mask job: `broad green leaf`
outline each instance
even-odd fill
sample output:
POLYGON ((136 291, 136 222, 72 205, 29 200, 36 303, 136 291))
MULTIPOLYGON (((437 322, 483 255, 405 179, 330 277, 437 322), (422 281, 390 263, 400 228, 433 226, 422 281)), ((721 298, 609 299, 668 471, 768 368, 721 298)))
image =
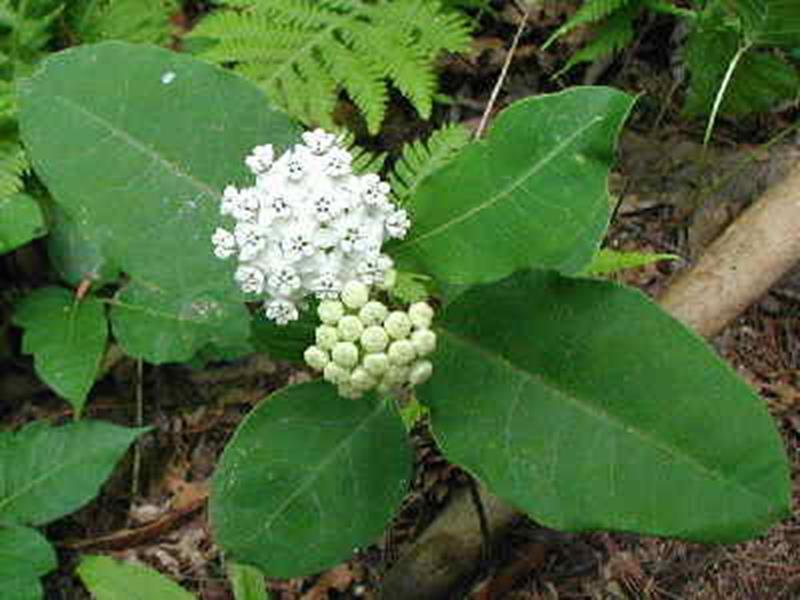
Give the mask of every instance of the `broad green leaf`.
POLYGON ((194 600, 194 596, 164 575, 151 568, 135 564, 121 562, 107 556, 88 555, 82 558, 77 573, 95 600, 194 600))
POLYGON ((319 323, 315 310, 307 310, 300 314, 299 319, 284 326, 278 325, 273 321, 266 318, 262 310, 252 321, 251 341, 254 348, 258 351, 266 354, 273 358, 287 360, 295 362, 304 362, 303 355, 306 348, 314 343, 315 335, 315 330, 319 323))
POLYGON ((55 551, 43 536, 33 528, 13 526, 0 526, 0 586, 4 600, 39 600, 44 596, 39 578, 57 567, 57 561, 55 551))
POLYGON ((98 421, 83 420, 52 428, 38 421, 15 433, 0 431, 0 523, 9 524, 43 525, 77 510, 96 496, 101 486, 135 438, 145 431, 144 429, 129 429, 98 421))
POLYGON ((46 233, 47 229, 43 219, 39 205, 33 197, 23 193, 18 193, 0 198, 0 254, 8 252, 46 233))
POLYGON ((434 377, 417 394, 430 407, 431 425, 445 455, 483 480, 489 489, 549 527, 573 531, 620 530, 706 541, 735 542, 758 534, 789 513, 790 491, 786 456, 774 425, 762 402, 706 344, 638 292, 606 281, 566 279, 550 271, 522 272, 496 284, 472 288, 448 307, 439 321, 439 340, 434 377))
POLYGON ((377 402, 373 396, 355 402, 339 397, 333 387, 325 382, 317 381, 286 388, 265 400, 242 423, 220 459, 212 486, 210 514, 216 540, 231 560, 256 566, 269 577, 283 578, 304 575, 325 569, 349 557, 356 547, 372 542, 383 530, 405 494, 411 467, 410 454, 402 422, 389 402, 377 402))
POLYGON ((678 260, 680 257, 671 254, 634 252, 613 250, 605 247, 598 252, 591 263, 586 270, 586 274, 592 276, 599 276, 614 273, 623 270, 643 266, 664 260, 678 260))
MULTIPOLYGON (((222 261, 214 257, 209 236, 222 221, 218 211, 221 194, 226 184, 253 184, 243 160, 256 144, 273 143, 280 149, 295 141, 299 129, 282 113, 272 110, 258 88, 233 74, 190 57, 154 47, 110 42, 67 50, 48 59, 20 88, 22 136, 34 167, 58 203, 99 246, 104 256, 128 275, 136 285, 173 296, 161 309, 173 311, 172 321, 184 319, 180 311, 213 298, 215 302, 240 305, 243 297, 233 280, 235 261, 222 261)), ((241 310, 219 307, 232 318, 222 328, 243 335, 249 320, 241 310)), ((205 342, 206 335, 197 335, 187 342, 195 353, 205 342)), ((181 343, 175 356, 161 355, 162 360, 183 360, 187 347, 181 343)), ((220 330, 221 338, 233 334, 220 330)))
POLYGON ((78 300, 65 288, 47 287, 36 290, 22 300, 16 307, 13 318, 15 324, 24 328, 23 352, 33 355, 37 374, 61 396, 68 400, 79 417, 87 396, 93 384, 106 346, 108 331, 104 307, 100 300, 92 296, 78 300))
POLYGON ((410 204, 414 224, 407 239, 394 245, 392 254, 411 270, 426 272, 445 282, 467 284, 497 280, 519 269, 532 266, 557 268, 572 257, 576 245, 587 243, 585 238, 596 236, 597 213, 608 206, 607 180, 617 134, 632 104, 631 97, 612 89, 586 87, 520 101, 507 108, 498 118, 486 140, 478 141, 465 148, 447 165, 421 182, 410 204))
POLYGON ((235 563, 228 563, 227 568, 227 572, 232 587, 235 600, 268 600, 269 598, 266 588, 263 574, 255 568, 248 566, 235 563))
POLYGON ((144 359, 155 364, 186 361, 193 357, 198 350, 211 343, 221 345, 235 345, 242 340, 246 340, 250 332, 249 315, 244 304, 226 302, 223 294, 205 290, 203 281, 193 283, 188 280, 182 290, 143 285, 133 282, 125 286, 114 298, 111 320, 115 337, 128 355, 144 359))
POLYGON ((50 260, 60 277, 71 285, 78 286, 83 280, 90 280, 100 286, 116 279, 119 274, 119 270, 103 254, 97 242, 90 238, 88 231, 81 227, 58 205, 50 203, 47 210, 51 226, 46 242, 50 260))

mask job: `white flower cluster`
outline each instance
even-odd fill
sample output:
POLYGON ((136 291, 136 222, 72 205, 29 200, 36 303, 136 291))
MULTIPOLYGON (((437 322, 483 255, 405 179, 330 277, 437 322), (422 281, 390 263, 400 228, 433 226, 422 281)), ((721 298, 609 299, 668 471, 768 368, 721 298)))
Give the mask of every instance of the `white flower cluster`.
POLYGON ((215 256, 225 259, 235 255, 240 263, 234 277, 245 293, 264 294, 266 316, 281 325, 298 318, 298 303, 306 296, 313 295, 322 300, 336 299, 346 282, 357 281, 369 286, 382 284, 393 264, 391 259, 379 251, 387 238, 404 238, 410 224, 406 211, 398 208, 388 199, 389 185, 374 174, 358 176, 351 172, 352 157, 334 134, 318 129, 302 134, 303 141, 276 159, 271 145, 257 146, 244 162, 256 177, 255 186, 241 189, 229 185, 223 192, 221 215, 229 215, 237 222, 232 231, 218 227, 212 237, 215 256))
POLYGON ((406 384, 419 385, 432 375, 432 363, 424 358, 436 349, 436 335, 430 328, 434 310, 425 302, 413 303, 407 311, 391 311, 381 302, 370 300, 368 287, 356 280, 346 283, 341 293, 341 301, 327 300, 319 303, 318 314, 322 323, 316 330, 316 344, 307 348, 304 357, 310 367, 323 373, 324 378, 337 386, 340 396, 354 399, 373 389, 385 394, 406 384))

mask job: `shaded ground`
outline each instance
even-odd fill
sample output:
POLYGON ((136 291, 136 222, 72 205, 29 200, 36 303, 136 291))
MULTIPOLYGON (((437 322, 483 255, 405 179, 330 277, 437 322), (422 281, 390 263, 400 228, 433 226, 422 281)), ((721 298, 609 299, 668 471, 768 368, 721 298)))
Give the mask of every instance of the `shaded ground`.
MULTIPOLYGON (((107 375, 97 386, 88 405, 88 416, 129 424, 135 421, 137 394, 144 399, 145 421, 157 429, 140 444, 141 472, 134 486, 130 462, 119 469, 99 499, 76 514, 47 528, 47 536, 60 546, 61 570, 47 578, 48 598, 71 600, 89 597, 71 575, 77 553, 103 552, 152 564, 207 600, 230 598, 220 556, 210 537, 205 510, 206 484, 223 446, 243 416, 270 391, 308 374, 261 356, 199 370, 176 366, 140 368, 124 357, 111 364, 107 375)), ((612 188, 621 198, 608 244, 620 248, 675 253, 686 260, 627 272, 622 279, 652 294, 663 288, 673 271, 683 268, 734 216, 798 158, 798 149, 789 143, 768 148, 758 145, 785 131, 793 112, 776 113, 738 124, 721 123, 715 149, 704 156, 698 144, 703 124, 682 122, 676 104, 660 102, 673 86, 666 55, 656 51, 670 31, 661 20, 648 20, 634 50, 602 69, 575 74, 644 94, 626 134, 612 188)), ((485 561, 464 597, 537 599, 576 598, 786 599, 800 597, 800 511, 759 540, 729 547, 705 546, 630 535, 567 535, 544 530, 525 520, 519 522, 492 558, 485 561)), ((800 277, 789 276, 713 342, 718 350, 763 396, 780 429, 792 462, 794 482, 800 467, 800 344, 796 333, 800 308, 800 277)), ((467 483, 466 475, 442 460, 424 431, 416 431, 418 473, 403 510, 383 540, 357 553, 351 561, 316 577, 269 583, 276 599, 375 598, 382 574, 434 517, 454 489, 467 483)), ((520 15, 509 3, 502 3, 497 17, 483 23, 472 57, 448 60, 442 79, 455 102, 437 117, 477 123, 506 55, 520 15)), ((523 96, 559 89, 564 82, 550 80, 558 55, 538 53, 538 47, 570 8, 567 2, 533 12, 531 26, 516 52, 498 107, 523 96)), ((66 417, 65 406, 33 377, 29 359, 16 358, 0 363, 1 418, 4 429, 37 418, 66 417)), ((0 265, 4 279, 36 283, 44 257, 35 243, 0 265)), ((411 133, 427 129, 397 101, 383 136, 373 143, 393 149, 411 133)), ((16 332, 4 338, 12 348, 19 348, 16 332)), ((575 47, 565 43, 558 51, 565 57, 575 47)))

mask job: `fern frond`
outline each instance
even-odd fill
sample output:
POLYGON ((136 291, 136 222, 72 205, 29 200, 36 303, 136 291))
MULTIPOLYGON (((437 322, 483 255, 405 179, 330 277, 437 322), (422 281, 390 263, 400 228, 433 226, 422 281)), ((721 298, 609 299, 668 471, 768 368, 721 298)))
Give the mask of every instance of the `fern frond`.
POLYGON ((595 37, 590 43, 571 56, 568 62, 555 76, 560 76, 574 66, 583 62, 591 62, 627 46, 634 39, 634 31, 633 22, 639 6, 633 6, 610 15, 600 26, 595 28, 595 37))
POLYGON ((353 157, 352 168, 356 174, 363 174, 368 172, 375 173, 380 173, 383 169, 387 157, 387 153, 373 153, 356 144, 355 135, 349 130, 334 127, 332 131, 336 134, 342 146, 348 150, 353 157))
POLYGON ((4 142, 0 144, 0 199, 3 199, 19 191, 22 187, 22 175, 29 169, 29 164, 22 148, 18 143, 12 142, 4 142))
POLYGON ((202 57, 221 63, 232 63, 241 73, 257 82, 274 102, 307 122, 330 126, 333 110, 341 90, 345 90, 364 116, 370 133, 377 132, 384 117, 388 98, 387 82, 393 84, 426 119, 430 114, 436 89, 434 61, 442 51, 463 51, 469 46, 467 19, 457 14, 444 12, 437 0, 380 0, 369 3, 353 0, 229 0, 226 4, 239 10, 221 10, 211 14, 194 29, 189 37, 215 40, 215 44, 198 52, 202 57))
POLYGON ((463 126, 459 124, 448 124, 433 132, 425 141, 415 141, 404 146, 402 154, 389 177, 393 192, 398 202, 402 203, 411 197, 421 182, 432 173, 448 163, 470 140, 470 132, 463 126))
POLYGON ((605 19, 617 11, 627 6, 640 4, 641 0, 589 0, 565 23, 546 41, 542 48, 545 49, 556 39, 565 35, 580 26, 596 22, 605 19))

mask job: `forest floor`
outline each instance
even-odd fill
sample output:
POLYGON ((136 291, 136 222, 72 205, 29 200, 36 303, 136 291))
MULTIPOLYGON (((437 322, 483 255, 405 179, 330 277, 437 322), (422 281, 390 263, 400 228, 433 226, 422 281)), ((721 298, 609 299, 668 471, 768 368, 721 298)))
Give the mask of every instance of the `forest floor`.
MULTIPOLYGON (((100 497, 79 512, 48 527, 47 535, 59 548, 61 569, 46 579, 47 598, 71 600, 89 598, 72 574, 77 553, 104 553, 145 562, 169 574, 204 600, 231 599, 219 552, 211 538, 206 511, 207 484, 222 448, 243 416, 274 389, 311 376, 301 369, 259 355, 231 364, 213 364, 199 370, 181 366, 142 367, 127 357, 116 360, 92 393, 87 416, 125 423, 133 421, 139 397, 144 400, 144 421, 156 429, 139 447, 138 477, 132 478, 132 460, 107 483, 100 497)), ((680 88, 674 88, 667 49, 672 24, 661 19, 646 19, 635 45, 602 68, 577 70, 585 81, 618 87, 642 96, 622 138, 611 190, 620 199, 606 245, 629 250, 667 252, 682 258, 626 272, 619 279, 655 296, 677 271, 687 267, 733 218, 800 158, 800 147, 791 129, 797 110, 766 114, 745 122, 720 122, 708 152, 701 145, 704 122, 686 121, 680 114, 680 88)), ((474 578, 457 597, 534 599, 609 598, 713 600, 800 598, 800 494, 795 494, 795 515, 754 541, 732 546, 701 545, 627 534, 560 534, 520 519, 488 558, 476 567, 474 578)), ((800 275, 790 274, 713 341, 716 350, 761 394, 782 435, 790 458, 796 489, 800 467, 800 364, 800 275)), ((425 430, 416 431, 417 472, 403 510, 384 537, 369 548, 357 550, 350 561, 314 577, 268 583, 275 599, 376 598, 383 575, 468 477, 440 457, 425 430)), ((521 16, 511 3, 498 3, 499 12, 482 22, 471 56, 447 60, 443 66, 444 88, 454 101, 436 116, 476 126, 504 62, 521 16)), ((576 35, 544 54, 538 48, 560 22, 569 3, 555 3, 555 8, 534 10, 514 54, 496 108, 522 97, 553 91, 567 84, 549 77, 582 40, 576 35)), ((66 407, 35 378, 30 361, 22 358, 0 372, 0 394, 9 410, 3 410, 2 425, 6 429, 35 418, 56 418, 66 407)), ((390 149, 428 130, 398 99, 382 136, 371 143, 390 149)), ((36 264, 40 250, 35 245, 15 260, 36 264)))

